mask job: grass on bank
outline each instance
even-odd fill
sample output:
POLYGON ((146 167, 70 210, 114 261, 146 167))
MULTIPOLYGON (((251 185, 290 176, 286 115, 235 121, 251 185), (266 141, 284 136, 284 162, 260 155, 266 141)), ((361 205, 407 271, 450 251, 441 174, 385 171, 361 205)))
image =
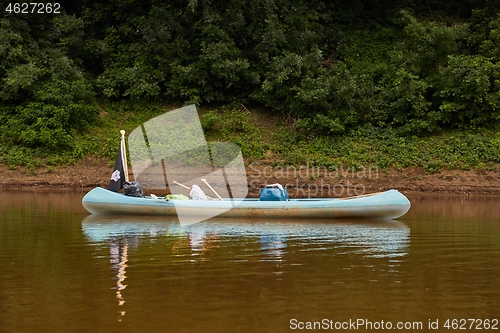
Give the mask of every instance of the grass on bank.
MULTIPOLYGON (((500 130, 460 131, 450 131, 429 137, 399 136, 395 130, 366 127, 351 131, 342 136, 324 136, 298 129, 293 122, 283 117, 273 116, 262 110, 255 109, 249 110, 241 104, 235 107, 210 108, 200 109, 200 119, 208 141, 222 141, 233 142, 239 145, 246 160, 284 166, 291 165, 312 165, 326 167, 332 170, 345 166, 352 168, 375 167, 385 170, 393 168, 399 170, 410 167, 422 168, 426 173, 435 173, 445 169, 470 170, 474 169, 497 170, 500 162, 500 130)), ((142 123, 176 107, 156 105, 140 106, 122 103, 103 105, 99 120, 87 133, 76 135, 71 149, 58 154, 51 154, 41 149, 32 149, 16 147, 0 147, 0 162, 11 168, 26 166, 30 171, 42 166, 70 165, 87 155, 109 158, 111 165, 116 157, 120 137, 119 130, 124 129, 129 133, 142 123)))

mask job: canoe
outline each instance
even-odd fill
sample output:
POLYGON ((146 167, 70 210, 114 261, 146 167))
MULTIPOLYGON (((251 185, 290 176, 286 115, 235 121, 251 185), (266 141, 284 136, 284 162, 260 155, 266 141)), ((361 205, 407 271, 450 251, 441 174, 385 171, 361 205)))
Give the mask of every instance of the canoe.
POLYGON ((215 216, 228 217, 271 217, 294 218, 369 218, 394 219, 403 216, 410 208, 410 201, 397 190, 390 190, 383 192, 347 198, 330 198, 292 199, 285 201, 262 201, 250 198, 238 199, 228 199, 212 201, 192 200, 171 200, 167 201, 162 198, 153 198, 149 196, 143 198, 127 196, 123 194, 98 187, 93 189, 86 194, 82 200, 82 204, 87 211, 93 214, 158 215, 167 216, 189 217, 193 221, 199 222, 215 216))
POLYGON ((121 137, 120 147, 108 189, 96 188, 87 193, 81 203, 90 213, 103 214, 147 215, 176 216, 182 226, 200 222, 218 216, 222 217, 306 218, 360 218, 395 219, 405 214, 410 208, 410 201, 397 190, 393 190, 348 198, 289 199, 280 184, 267 185, 261 192, 261 199, 240 198, 248 196, 248 185, 243 156, 239 147, 231 143, 206 141, 195 105, 191 105, 180 109, 169 111, 146 122, 132 131, 128 139, 135 187, 129 187, 133 183, 128 182, 127 153, 125 146, 125 131, 120 131, 121 137), (206 199, 205 195, 198 186, 190 188, 176 181, 181 179, 190 184, 205 184, 220 200, 166 200, 152 196, 143 197, 139 182, 144 188, 155 189, 174 188, 178 186, 189 188, 191 197, 206 199), (140 195, 129 196, 119 193, 122 187, 127 194, 134 192, 140 195), (212 185, 218 185, 220 193, 215 191, 212 185), (225 195, 233 198, 223 199, 225 195))

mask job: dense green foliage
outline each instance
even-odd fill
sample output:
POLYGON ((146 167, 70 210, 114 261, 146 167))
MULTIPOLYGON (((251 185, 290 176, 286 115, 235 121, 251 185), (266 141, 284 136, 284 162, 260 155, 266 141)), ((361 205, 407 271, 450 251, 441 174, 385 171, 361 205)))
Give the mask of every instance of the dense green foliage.
MULTIPOLYGON (((2 8, 0 19, 0 152, 6 160, 20 160, 22 155, 49 156, 55 153, 73 158, 95 150, 73 140, 76 135, 84 143, 91 127, 102 126, 98 104, 121 103, 138 106, 135 115, 147 105, 164 103, 233 104, 260 105, 293 121, 298 138, 306 134, 316 140, 343 140, 365 131, 388 133, 402 140, 440 134, 448 130, 487 131, 500 124, 500 2, 492 0, 402 0, 390 1, 358 0, 278 0, 190 1, 84 0, 62 6, 62 13, 41 15, 8 13, 2 8)), ((258 129, 245 127, 240 113, 226 111, 221 114, 208 114, 204 124, 207 130, 224 129, 222 136, 242 144, 247 156, 262 155, 268 146, 259 147, 258 129)))
POLYGON ((72 42, 71 38, 64 38, 67 25, 79 27, 78 20, 65 16, 53 20, 48 32, 42 35, 46 22, 42 20, 29 23, 16 17, 0 20, 0 75, 3 79, 0 91, 0 109, 1 137, 2 143, 50 151, 62 151, 72 146, 72 136, 79 130, 86 129, 96 118, 97 110, 92 87, 78 68, 68 54, 72 42))

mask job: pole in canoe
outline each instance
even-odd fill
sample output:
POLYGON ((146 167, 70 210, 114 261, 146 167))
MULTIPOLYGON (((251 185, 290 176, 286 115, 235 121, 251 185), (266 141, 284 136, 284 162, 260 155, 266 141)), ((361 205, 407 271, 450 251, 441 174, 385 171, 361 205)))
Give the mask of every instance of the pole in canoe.
POLYGON ((123 160, 123 164, 125 181, 128 182, 129 182, 128 171, 127 158, 126 154, 125 135, 125 130, 120 130, 121 138, 121 145, 123 160))
POLYGON ((120 130, 121 135, 120 146, 111 177, 108 187, 108 189, 112 191, 117 192, 124 188, 124 184, 129 181, 128 176, 127 160, 126 156, 125 141, 125 130, 120 130))
POLYGON ((225 201, 224 200, 215 190, 206 180, 207 179, 201 179, 201 181, 205 183, 212 191, 221 201, 225 201))
POLYGON ((186 189, 190 190, 190 187, 187 186, 176 181, 173 181, 174 184, 182 187, 186 189))

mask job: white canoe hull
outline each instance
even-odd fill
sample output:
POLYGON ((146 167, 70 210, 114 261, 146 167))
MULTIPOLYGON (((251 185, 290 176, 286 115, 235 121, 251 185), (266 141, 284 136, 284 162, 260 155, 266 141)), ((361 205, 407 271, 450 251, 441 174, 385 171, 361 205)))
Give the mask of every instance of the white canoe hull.
POLYGON ((183 200, 167 201, 160 199, 128 197, 123 194, 114 192, 101 188, 95 188, 87 193, 81 201, 87 211, 94 214, 158 215, 175 216, 179 213, 188 214, 194 218, 204 218, 209 214, 213 216, 218 215, 225 217, 274 217, 297 218, 374 218, 393 219, 403 216, 410 208, 410 201, 396 189, 380 193, 350 198, 334 199, 327 198, 315 199, 292 199, 288 201, 260 201, 256 199, 230 199, 223 201, 211 201, 183 200))

